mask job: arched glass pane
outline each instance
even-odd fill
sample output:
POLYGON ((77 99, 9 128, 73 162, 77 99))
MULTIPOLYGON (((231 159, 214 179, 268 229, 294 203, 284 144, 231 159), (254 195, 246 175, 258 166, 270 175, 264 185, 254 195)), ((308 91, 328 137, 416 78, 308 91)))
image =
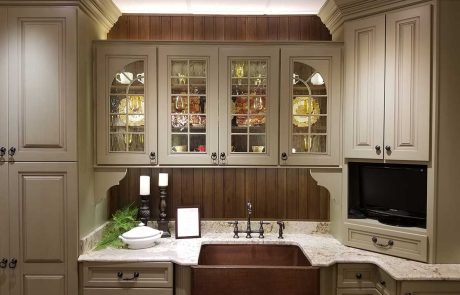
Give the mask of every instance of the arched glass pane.
POLYGON ((145 149, 145 90, 144 85, 145 81, 144 66, 144 61, 136 61, 127 65, 114 75, 110 88, 109 111, 109 132, 110 139, 109 152, 143 152, 145 149))
POLYGON ((298 61, 293 61, 291 101, 292 107, 291 118, 292 126, 291 135, 292 133, 291 143, 292 153, 327 153, 327 102, 327 93, 326 82, 320 73, 308 64, 298 61))

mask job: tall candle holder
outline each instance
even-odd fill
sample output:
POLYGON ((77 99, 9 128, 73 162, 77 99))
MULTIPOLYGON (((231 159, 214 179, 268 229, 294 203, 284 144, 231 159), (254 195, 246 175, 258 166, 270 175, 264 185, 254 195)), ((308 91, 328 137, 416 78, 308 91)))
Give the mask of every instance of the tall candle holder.
POLYGON ((162 231, 163 231, 162 238, 168 237, 172 237, 169 229, 169 219, 167 218, 167 214, 166 212, 167 208, 167 204, 166 200, 167 196, 168 176, 168 173, 159 173, 158 184, 160 192, 160 198, 159 209, 160 211, 158 223, 158 229, 162 231))
POLYGON ((167 204, 166 200, 167 196, 167 186, 161 186, 159 187, 160 193, 160 200, 159 209, 160 211, 158 223, 158 229, 162 231, 163 231, 162 238, 168 237, 172 237, 169 229, 169 220, 167 217, 166 208, 167 210, 167 204))
POLYGON ((149 204, 150 190, 150 176, 146 176, 142 175, 144 176, 140 176, 140 195, 141 201, 140 199, 139 216, 141 221, 144 225, 148 225, 147 224, 150 219, 150 217, 151 213, 149 204))

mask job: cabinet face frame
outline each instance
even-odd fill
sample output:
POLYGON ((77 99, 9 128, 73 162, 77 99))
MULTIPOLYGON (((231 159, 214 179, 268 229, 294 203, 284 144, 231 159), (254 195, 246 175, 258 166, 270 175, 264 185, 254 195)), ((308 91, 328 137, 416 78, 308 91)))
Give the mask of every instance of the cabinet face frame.
MULTIPOLYGON (((220 165, 278 165, 278 141, 279 85, 279 47, 266 45, 262 47, 240 46, 223 46, 219 48, 219 134, 219 154, 225 153, 225 159, 220 159, 220 165), (266 101, 268 101, 268 110, 265 114, 265 152, 259 153, 252 152, 242 153, 232 153, 231 143, 232 117, 230 112, 232 108, 231 93, 232 89, 231 82, 231 61, 235 59, 267 59, 268 63, 267 76, 267 80, 266 101)), ((252 147, 248 146, 248 150, 252 147)))
POLYGON ((347 158, 382 159, 384 149, 383 128, 384 130, 385 82, 384 72, 385 68, 385 16, 384 14, 348 22, 344 24, 345 45, 345 92, 343 109, 344 123, 344 156, 347 158))
POLYGON ((14 161, 77 161, 77 155, 77 44, 76 40, 77 30, 77 12, 76 8, 54 7, 10 7, 8 11, 8 20, 9 74, 8 89, 9 103, 8 108, 9 124, 8 145, 17 149, 14 157, 14 161))
POLYGON ((386 13, 386 62, 385 85, 385 131, 384 135, 385 145, 391 147, 391 152, 385 151, 385 158, 389 160, 402 160, 429 161, 430 141, 430 119, 431 83, 431 5, 422 6, 386 13))
MULTIPOLYGON (((77 271, 78 243, 74 243, 78 236, 78 224, 74 221, 78 219, 78 193, 77 163, 10 163, 8 171, 9 177, 9 184, 8 188, 10 211, 10 257, 18 260, 17 266, 14 270, 10 270, 10 279, 16 283, 10 285, 12 294, 28 294, 28 289, 37 286, 45 286, 55 294, 78 294, 77 271), (30 193, 35 196, 52 197, 58 197, 62 203, 51 204, 47 203, 43 206, 53 206, 52 211, 63 220, 62 224, 50 224, 51 229, 61 228, 61 253, 50 253, 47 248, 48 243, 54 242, 44 237, 36 249, 28 244, 27 236, 36 234, 32 232, 27 232, 27 228, 31 229, 34 225, 34 220, 48 218, 39 210, 27 210, 27 202, 40 202, 31 197, 27 199, 30 193), (31 190, 26 182, 37 185, 40 189, 39 191, 31 190), (57 185, 48 186, 45 182, 49 182, 57 185), (27 255, 31 255, 27 262, 27 255), (60 187, 59 191, 54 189, 60 187)), ((57 216, 49 216, 53 218, 57 216)))
POLYGON ((96 70, 97 74, 96 81, 97 88, 96 103, 96 116, 97 136, 96 140, 97 148, 97 164, 104 165, 116 164, 121 165, 125 164, 152 165, 156 164, 157 154, 157 92, 156 85, 157 81, 156 72, 156 46, 146 45, 139 45, 133 46, 129 44, 98 44, 96 47, 96 70), (138 61, 143 61, 145 74, 144 95, 144 151, 134 152, 110 152, 109 117, 110 87, 115 74, 129 64, 138 61), (151 152, 155 153, 155 157, 151 159, 150 154, 151 152))
POLYGON ((341 54, 341 47, 332 45, 320 46, 312 46, 286 47, 282 47, 281 52, 280 120, 280 150, 279 161, 281 165, 309 165, 336 166, 340 165, 341 141, 341 96, 340 94, 341 84, 340 80, 342 63, 341 54), (327 130, 326 153, 293 153, 291 144, 292 130, 292 104, 291 99, 292 79, 292 65, 294 60, 304 62, 317 70, 325 79, 327 90, 327 130), (281 153, 287 153, 287 160, 282 159, 281 153))
MULTIPOLYGON (((0 260, 6 258, 9 262, 10 256, 9 248, 9 243, 11 239, 10 235, 9 220, 9 211, 8 186, 8 162, 0 161, 0 226, 0 230, 3 234, 3 238, 0 241, 0 260)), ((9 268, 0 269, 0 294, 9 294, 9 282, 8 278, 9 268)))
POLYGON ((159 164, 165 164, 210 165, 218 163, 211 158, 212 153, 218 153, 218 90, 218 50, 216 46, 192 45, 186 46, 168 46, 159 46, 158 53, 159 67, 158 65, 159 97, 159 112, 158 116, 159 124, 159 136, 162 140, 159 143, 159 164), (175 58, 180 59, 192 59, 206 60, 207 64, 206 79, 207 79, 206 100, 206 143, 205 152, 201 153, 176 153, 172 151, 171 126, 171 104, 170 87, 171 83, 170 72, 170 61, 175 58))

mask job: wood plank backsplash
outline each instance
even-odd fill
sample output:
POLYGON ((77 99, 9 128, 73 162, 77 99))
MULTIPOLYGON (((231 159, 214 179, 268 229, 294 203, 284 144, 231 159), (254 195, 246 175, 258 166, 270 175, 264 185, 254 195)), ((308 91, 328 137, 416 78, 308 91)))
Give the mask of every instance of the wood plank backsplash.
POLYGON ((211 15, 207 16, 177 15, 149 15, 123 14, 108 34, 108 39, 115 40, 173 40, 177 41, 194 40, 221 40, 244 41, 267 40, 275 41, 280 40, 302 41, 311 40, 320 40, 331 41, 331 36, 327 28, 316 15, 289 16, 233 16, 211 15))
POLYGON ((246 214, 245 205, 247 201, 252 201, 254 209, 254 217, 264 219, 303 220, 318 220, 325 221, 329 220, 329 192, 324 187, 318 186, 316 181, 311 177, 309 169, 304 168, 149 168, 129 168, 126 176, 119 185, 111 188, 109 199, 109 209, 111 214, 119 208, 132 203, 139 204, 139 175, 151 175, 151 197, 150 202, 153 220, 158 218, 159 191, 157 185, 159 172, 165 172, 169 174, 168 198, 168 216, 174 218, 176 206, 195 205, 201 206, 202 219, 226 219, 245 218, 246 214))

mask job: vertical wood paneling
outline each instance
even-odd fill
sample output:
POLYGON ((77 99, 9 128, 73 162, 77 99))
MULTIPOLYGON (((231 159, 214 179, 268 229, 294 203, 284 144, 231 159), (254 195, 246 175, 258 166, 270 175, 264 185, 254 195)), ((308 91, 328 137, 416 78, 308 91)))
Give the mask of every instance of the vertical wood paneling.
POLYGON ((215 169, 193 168, 163 168, 159 169, 144 168, 140 169, 128 169, 127 175, 118 186, 111 188, 110 193, 109 209, 111 214, 119 208, 126 206, 132 203, 139 204, 139 175, 151 175, 151 192, 150 205, 153 219, 158 218, 159 191, 157 185, 159 172, 169 173, 168 200, 168 216, 174 218, 177 206, 194 205, 200 206, 202 218, 211 219, 230 219, 246 217, 246 202, 251 201, 254 207, 254 217, 264 219, 290 219, 313 220, 329 220, 329 193, 325 188, 318 186, 316 182, 310 175, 309 169, 295 168, 219 168, 215 169))
POLYGON ((108 34, 108 39, 143 40, 236 40, 248 41, 259 40, 332 40, 328 30, 317 16, 310 15, 300 16, 194 16, 187 15, 185 16, 177 15, 142 15, 129 14, 121 16, 108 34))

